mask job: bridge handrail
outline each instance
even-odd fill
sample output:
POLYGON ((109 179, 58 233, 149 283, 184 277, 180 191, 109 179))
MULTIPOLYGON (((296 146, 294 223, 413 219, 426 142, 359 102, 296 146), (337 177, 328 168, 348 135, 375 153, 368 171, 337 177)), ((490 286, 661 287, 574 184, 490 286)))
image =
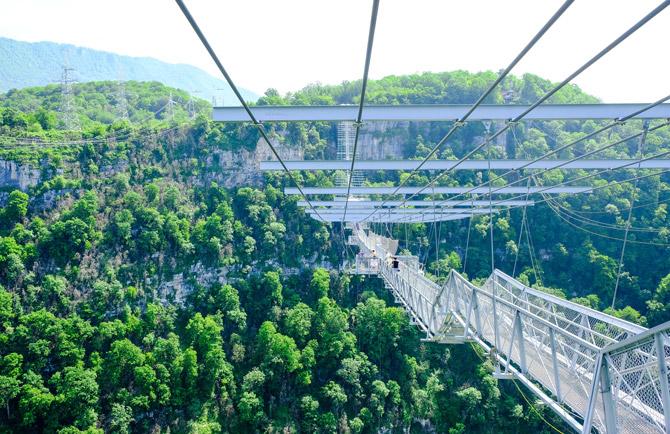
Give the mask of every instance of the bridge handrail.
POLYGON ((503 272, 495 268, 494 274, 504 279, 522 291, 548 301, 555 305, 559 305, 589 316, 589 317, 614 324, 633 334, 637 334, 645 332, 647 328, 595 310, 579 304, 569 301, 527 286, 503 272))

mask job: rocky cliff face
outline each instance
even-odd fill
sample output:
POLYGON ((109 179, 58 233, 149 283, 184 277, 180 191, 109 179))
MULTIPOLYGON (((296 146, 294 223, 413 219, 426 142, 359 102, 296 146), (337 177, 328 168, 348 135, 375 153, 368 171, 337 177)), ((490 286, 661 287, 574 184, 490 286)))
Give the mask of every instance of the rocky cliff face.
MULTIPOLYGON (((220 187, 229 188, 251 185, 260 185, 264 176, 260 170, 260 161, 276 160, 270 148, 263 139, 259 139, 255 150, 251 151, 244 149, 233 151, 214 149, 204 162, 204 166, 208 169, 200 182, 207 184, 215 181, 220 187)), ((304 149, 289 148, 280 144, 276 138, 270 138, 271 142, 283 160, 299 160, 304 159, 304 149)))
POLYGON ((17 189, 26 192, 29 188, 29 187, 37 185, 40 181, 41 177, 41 170, 25 165, 19 166, 15 161, 0 160, 0 188, 17 189))
POLYGON ((387 121, 382 122, 375 122, 366 124, 361 131, 358 144, 359 154, 359 158, 364 160, 397 159, 404 158, 406 135, 401 132, 406 132, 409 127, 410 122, 387 121), (394 134, 393 131, 400 132, 400 134, 394 134))

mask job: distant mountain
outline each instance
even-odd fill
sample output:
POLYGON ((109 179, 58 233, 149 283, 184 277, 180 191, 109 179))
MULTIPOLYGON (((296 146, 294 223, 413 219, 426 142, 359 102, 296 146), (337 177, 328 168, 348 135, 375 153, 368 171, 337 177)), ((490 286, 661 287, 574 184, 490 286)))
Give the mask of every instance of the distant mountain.
MULTIPOLYGON (((214 89, 224 89, 216 91, 218 105, 222 105, 221 97, 225 105, 240 105, 231 89, 225 82, 196 67, 185 64, 169 64, 150 57, 130 57, 73 45, 50 42, 42 42, 32 43, 0 37, 0 92, 5 92, 10 89, 47 85, 61 78, 64 61, 63 52, 67 53, 70 67, 74 69, 71 76, 78 82, 117 80, 119 75, 119 67, 123 66, 124 80, 149 81, 158 81, 168 86, 185 90, 196 97, 211 101, 214 89)), ((240 87, 241 95, 248 101, 256 101, 260 95, 240 87)))

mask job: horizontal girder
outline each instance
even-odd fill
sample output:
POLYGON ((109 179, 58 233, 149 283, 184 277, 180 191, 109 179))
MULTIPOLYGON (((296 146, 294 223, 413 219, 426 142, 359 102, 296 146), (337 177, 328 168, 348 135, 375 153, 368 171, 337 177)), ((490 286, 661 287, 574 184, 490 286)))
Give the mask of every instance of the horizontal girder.
MULTIPOLYGON (((385 201, 378 201, 350 199, 347 205, 349 209, 356 208, 396 207, 401 206, 426 207, 437 207, 435 208, 460 206, 464 207, 483 206, 489 206, 491 201, 485 200, 480 200, 424 201, 385 201)), ((345 208, 345 200, 335 201, 301 201, 296 202, 299 207, 320 207, 325 206, 333 208, 345 208)), ((534 201, 522 200, 510 200, 500 204, 491 204, 494 206, 515 206, 534 205, 534 201)))
MULTIPOLYGON (((398 189, 397 187, 351 187, 349 194, 440 194, 463 194, 467 193, 478 194, 489 194, 489 187, 432 187, 428 188, 418 187, 402 187, 398 189)), ((493 194, 530 194, 543 192, 544 193, 565 193, 569 194, 590 192, 592 187, 494 187, 493 194)), ((287 187, 284 194, 347 194, 347 187, 303 187, 301 192, 297 188, 291 187, 287 187)))
MULTIPOLYGON (((362 115, 362 121, 455 121, 461 118, 472 106, 468 104, 453 104, 451 105, 409 105, 365 106, 362 115)), ((548 104, 539 106, 523 117, 524 120, 564 120, 617 119, 643 109, 647 104, 548 104)), ((314 121, 352 121, 357 118, 358 106, 350 105, 338 105, 334 106, 263 106, 251 107, 254 116, 261 122, 314 121)), ((479 105, 467 119, 468 121, 487 120, 508 120, 516 117, 528 109, 529 105, 479 105)), ((251 120, 243 107, 214 107, 213 112, 213 120, 227 122, 247 122, 251 120)), ((670 118, 670 104, 662 104, 647 110, 634 118, 642 119, 670 118)))
MULTIPOLYGON (((366 221, 366 217, 370 214, 347 214, 344 220, 346 222, 361 222, 363 221, 387 223, 385 222, 411 223, 445 221, 463 219, 472 217, 472 214, 418 214, 414 216, 390 215, 383 213, 376 214, 366 221)), ((330 222, 339 222, 343 220, 343 215, 335 215, 331 214, 319 215, 313 213, 308 215, 316 220, 330 222)))
MULTIPOLYGON (((461 213, 465 214, 472 213, 478 214, 491 212, 491 208, 479 208, 475 209, 471 208, 446 208, 442 209, 406 208, 398 208, 396 209, 379 210, 375 215, 391 215, 410 216, 418 214, 456 214, 461 213)), ((305 212, 309 214, 317 213, 322 215, 326 214, 339 215, 344 215, 345 213, 344 208, 337 208, 335 209, 305 209, 305 212)), ((354 209, 347 209, 346 215, 355 214, 369 215, 369 214, 379 208, 354 209)), ((500 209, 493 209, 493 212, 498 212, 500 209)))
MULTIPOLYGON (((524 167, 524 169, 604 169, 633 168, 637 167, 637 160, 627 159, 597 159, 592 160, 578 160, 574 161, 564 160, 542 160, 534 162, 530 160, 491 160, 489 169, 496 170, 514 170, 524 167)), ((421 164, 423 160, 356 160, 354 170, 414 170, 421 164)), ((421 166, 421 170, 488 170, 489 164, 488 160, 468 160, 464 161, 454 168, 459 160, 428 160, 421 166)), ((324 161, 320 160, 307 160, 303 161, 283 161, 289 170, 351 170, 351 161, 341 160, 324 161)), ((659 159, 657 160, 648 160, 640 162, 640 168, 649 169, 670 168, 670 159, 659 159)), ((284 169, 279 161, 261 161, 260 170, 280 171, 284 169)))

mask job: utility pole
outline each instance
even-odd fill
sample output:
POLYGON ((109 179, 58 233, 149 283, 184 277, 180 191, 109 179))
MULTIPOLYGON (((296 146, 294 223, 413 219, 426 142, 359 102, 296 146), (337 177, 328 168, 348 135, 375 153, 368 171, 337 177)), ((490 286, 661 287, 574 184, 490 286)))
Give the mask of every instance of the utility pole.
POLYGON ((123 74, 123 67, 119 65, 119 75, 117 89, 116 114, 116 119, 119 123, 125 121, 130 122, 127 106, 127 102, 124 79, 123 74))
POLYGON ((173 95, 171 90, 169 100, 167 106, 167 118, 171 121, 173 121, 175 117, 174 108, 176 104, 173 100, 173 95))
POLYGON ((60 80, 54 80, 54 82, 60 83, 61 95, 61 100, 59 110, 59 118, 62 123, 61 129, 72 130, 81 130, 81 126, 75 108, 75 104, 72 89, 72 83, 76 82, 71 77, 70 72, 75 70, 69 66, 67 52, 63 52, 64 60, 64 64, 62 74, 60 80))
POLYGON ((196 93, 200 93, 200 91, 199 90, 195 90, 191 92, 190 98, 188 104, 188 111, 189 119, 191 120, 195 119, 196 115, 195 108, 195 103, 194 98, 192 94, 196 93))
MULTIPOLYGON (((225 89, 221 88, 217 88, 214 86, 213 85, 212 102, 212 107, 216 107, 218 106, 217 103, 216 92, 218 91, 222 91, 225 89)), ((224 104, 224 98, 222 94, 221 101, 221 106, 225 105, 224 104)))

